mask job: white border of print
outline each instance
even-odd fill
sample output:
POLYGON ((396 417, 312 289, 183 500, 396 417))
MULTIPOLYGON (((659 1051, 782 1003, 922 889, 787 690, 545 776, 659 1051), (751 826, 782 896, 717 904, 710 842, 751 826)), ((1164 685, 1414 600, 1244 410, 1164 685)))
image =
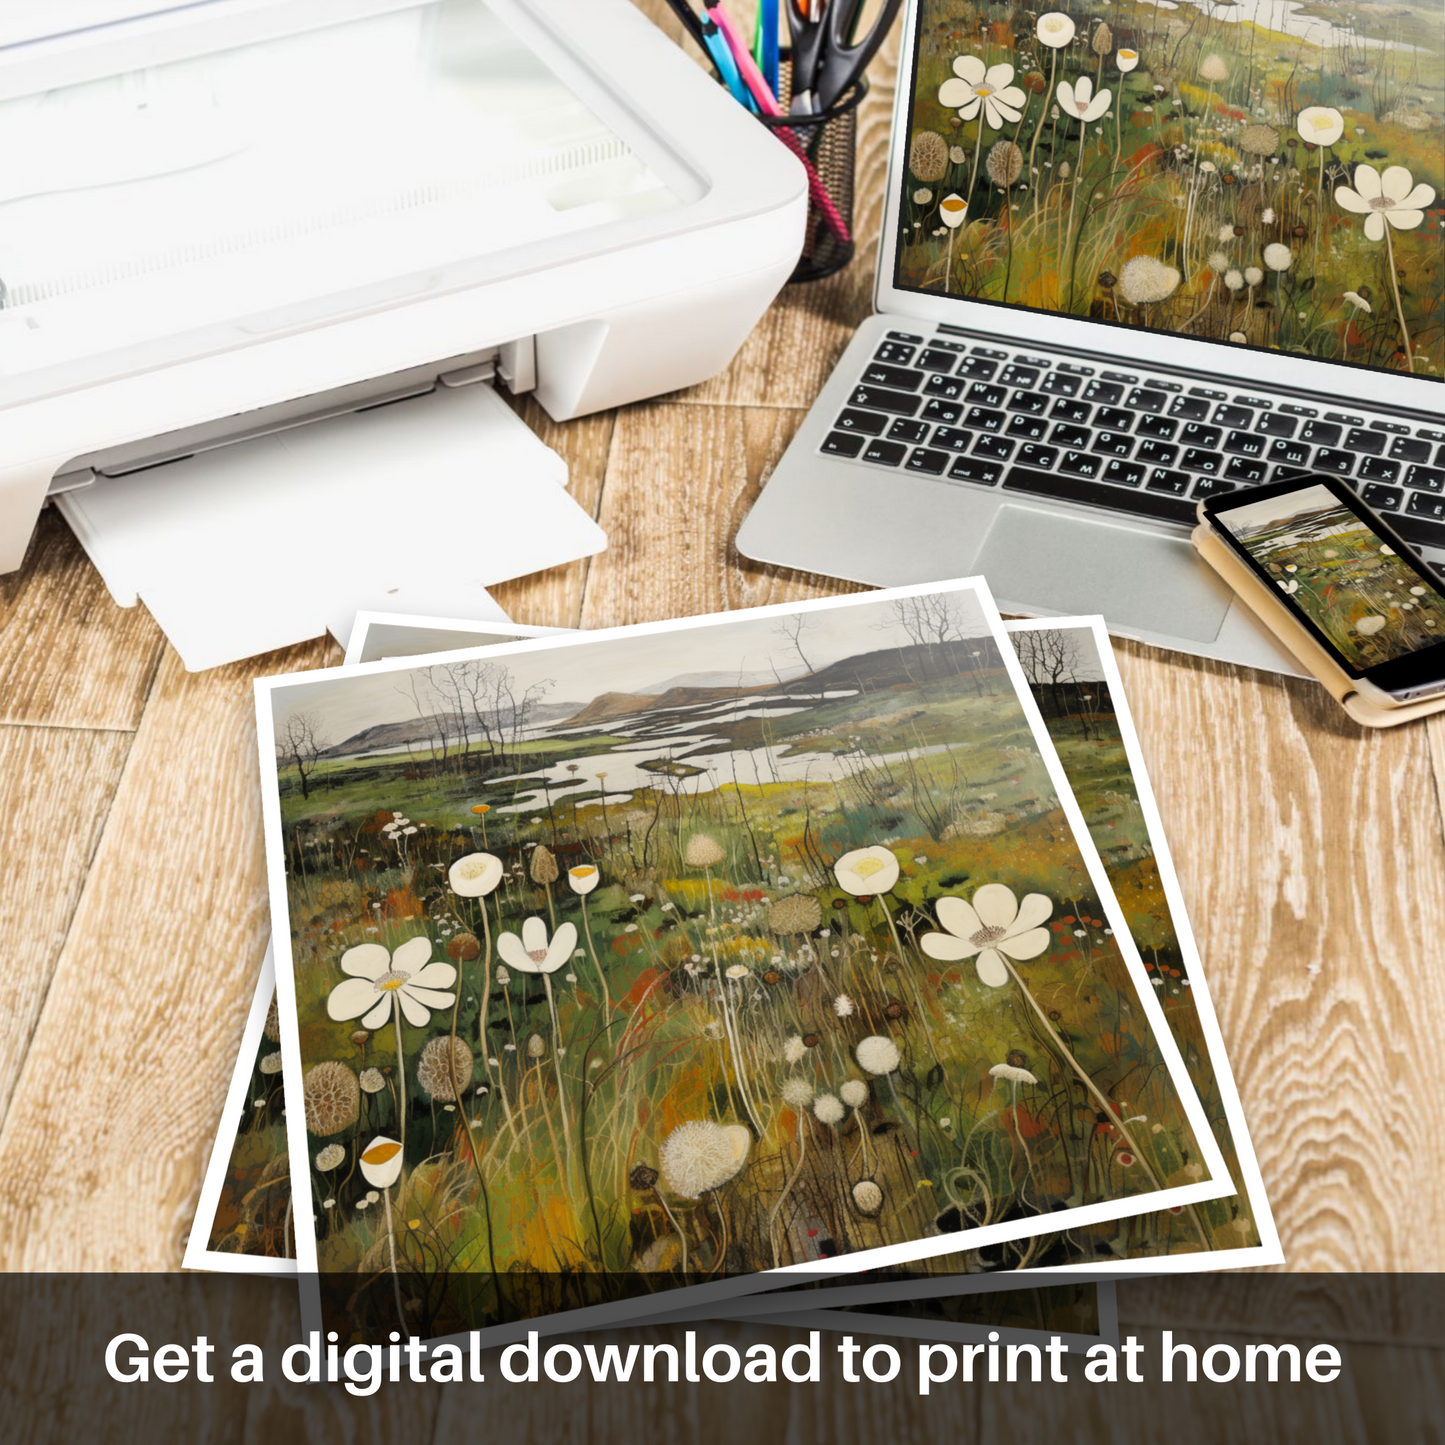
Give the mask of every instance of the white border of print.
POLYGON ((488 637, 513 635, 520 639, 528 639, 571 630, 557 628, 529 626, 513 623, 500 611, 496 619, 462 621, 452 618, 439 618, 410 614, 396 614, 374 611, 361 611, 356 613, 342 665, 348 668, 362 665, 367 640, 373 625, 433 631, 455 631, 488 637))
POLYGON ((246 1112, 256 1058, 275 986, 274 952, 269 942, 241 1038, 237 1061, 228 1089, 220 1125, 211 1152, 183 1260, 183 1268, 284 1278, 294 1278, 298 1267, 295 1260, 212 1250, 207 1247, 241 1121, 246 1112))
MULTIPOLYGON (((582 633, 565 632, 531 641, 528 653, 553 651, 621 639, 687 630, 700 632, 744 620, 880 604, 895 599, 948 591, 972 591, 996 640, 1005 667, 1110 925, 1205 1164, 1206 1177, 1198 1182, 1117 1201, 1098 1202, 1070 1211, 861 1251, 834 1260, 806 1262, 748 1276, 683 1287, 665 1297, 655 1294, 492 1328, 481 1333, 485 1346, 523 1337, 528 1329, 575 1329, 788 1286, 800 1275, 849 1274, 1039 1234, 1039 1222, 1046 1219, 1057 1228, 1092 1224, 1233 1193, 1233 1185, 1141 961, 1043 722, 983 578, 971 578, 582 633)), ((333 678, 405 671, 418 665, 416 657, 256 680, 257 728, 268 875, 273 919, 289 916, 281 837, 280 799, 275 780, 273 695, 333 678)), ((302 1074, 289 929, 282 928, 275 934, 289 1142, 295 1158, 307 1150, 301 1082, 302 1074)), ((309 1171, 303 1179, 292 1179, 304 1328, 322 1328, 316 1244, 309 1226, 314 1209, 309 1171)), ((516 642, 430 655, 432 662, 504 655, 518 649, 516 642)))

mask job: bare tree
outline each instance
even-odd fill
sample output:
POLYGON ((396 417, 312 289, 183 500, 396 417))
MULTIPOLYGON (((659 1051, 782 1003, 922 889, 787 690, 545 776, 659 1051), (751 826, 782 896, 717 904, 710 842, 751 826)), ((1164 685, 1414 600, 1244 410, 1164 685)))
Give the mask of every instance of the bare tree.
POLYGON ((309 798, 309 778, 318 763, 320 754, 328 745, 323 734, 319 718, 312 711, 296 710, 289 714, 283 722, 275 743, 275 750, 278 767, 295 766, 304 799, 309 798))
POLYGON ((816 670, 806 654, 803 643, 803 637, 817 626, 816 621, 812 615, 807 613, 798 613, 780 619, 773 629, 774 633, 785 642, 790 651, 795 653, 807 676, 813 674, 816 670))
POLYGON ((445 700, 431 690, 429 671, 418 669, 400 675, 405 681, 394 689, 411 702, 431 747, 433 762, 444 766, 448 752, 445 719, 438 716, 437 708, 445 705, 445 700))

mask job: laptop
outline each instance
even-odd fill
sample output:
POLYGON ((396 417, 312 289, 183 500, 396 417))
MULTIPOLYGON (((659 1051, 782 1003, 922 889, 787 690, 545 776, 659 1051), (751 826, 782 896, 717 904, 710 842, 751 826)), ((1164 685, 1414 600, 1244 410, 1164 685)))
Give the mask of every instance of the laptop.
POLYGON ((737 548, 754 560, 885 586, 983 573, 1004 611, 1033 616, 1102 612, 1113 633, 1193 654, 1299 675, 1299 667, 1194 554, 1188 539, 1199 499, 1304 470, 1343 477, 1445 576, 1445 248, 1440 191, 1445 185, 1445 13, 1435 0, 1326 20, 1262 0, 1114 5, 1094 0, 1039 14, 953 0, 914 0, 906 14, 874 304, 740 529, 737 548))

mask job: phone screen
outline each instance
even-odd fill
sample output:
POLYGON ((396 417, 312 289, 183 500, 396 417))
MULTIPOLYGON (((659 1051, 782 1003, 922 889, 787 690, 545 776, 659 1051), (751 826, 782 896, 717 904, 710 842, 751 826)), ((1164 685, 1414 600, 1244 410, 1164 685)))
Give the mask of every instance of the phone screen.
POLYGON ((1327 484, 1303 481, 1300 486, 1231 508, 1226 502, 1211 515, 1290 605, 1352 670, 1361 674, 1445 642, 1445 593, 1327 484))

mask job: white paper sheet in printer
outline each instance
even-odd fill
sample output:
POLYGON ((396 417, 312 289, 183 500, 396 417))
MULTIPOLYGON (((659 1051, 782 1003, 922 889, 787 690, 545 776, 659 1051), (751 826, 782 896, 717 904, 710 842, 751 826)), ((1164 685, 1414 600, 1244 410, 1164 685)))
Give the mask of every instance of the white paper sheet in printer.
POLYGON ((488 389, 529 390, 559 420, 692 384, 723 368, 789 274, 801 244, 807 182, 796 160, 625 0, 209 0, 181 7, 133 0, 19 6, 0 25, 0 572, 17 567, 45 496, 56 495, 119 601, 145 600, 195 667, 313 636, 365 606, 454 613, 487 584, 598 551, 606 539, 559 485, 566 469, 488 389), (238 617, 244 578, 264 604, 238 617))

